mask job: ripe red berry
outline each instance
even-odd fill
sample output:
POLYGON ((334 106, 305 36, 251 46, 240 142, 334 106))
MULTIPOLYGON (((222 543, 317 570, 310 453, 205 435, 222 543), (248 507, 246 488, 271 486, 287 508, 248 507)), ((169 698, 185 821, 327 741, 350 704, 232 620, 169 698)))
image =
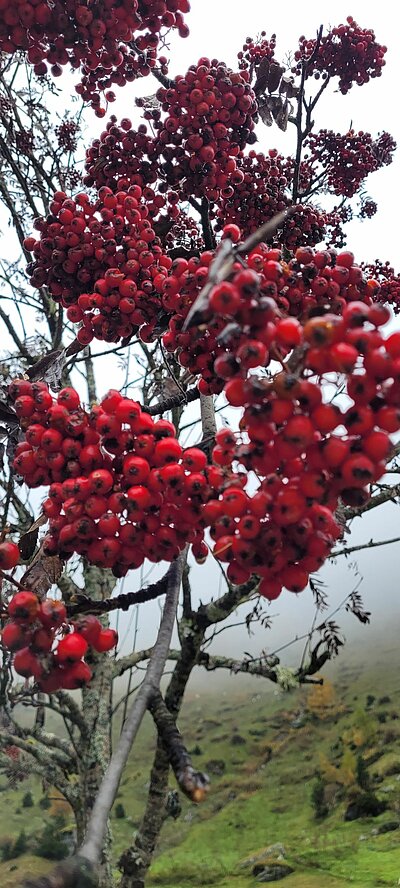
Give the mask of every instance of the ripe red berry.
POLYGON ((39 612, 39 602, 37 597, 33 592, 27 591, 22 591, 15 594, 8 605, 8 613, 12 619, 25 623, 33 623, 39 612))
POLYGON ((38 677, 40 674, 41 669, 39 661, 31 651, 29 647, 25 647, 17 651, 13 659, 13 667, 18 674, 26 678, 33 676, 38 677))
POLYGON ((65 606, 61 600, 47 598, 40 604, 40 608, 38 614, 38 618, 46 630, 58 628, 66 622, 67 614, 65 606))
POLYGON ((20 557, 20 552, 18 546, 14 543, 10 541, 5 541, 0 544, 0 569, 4 570, 8 570, 14 568, 18 564, 20 557))
POLYGON ((1 641, 4 646, 13 652, 18 650, 26 646, 28 640, 26 629, 19 624, 9 621, 4 627, 1 633, 1 641))
POLYGON ((99 653, 108 651, 112 649, 117 646, 118 640, 118 634, 115 630, 111 629, 102 629, 93 645, 94 649, 99 653))
POLYGON ((60 664, 71 664, 79 660, 86 655, 88 643, 79 632, 75 632, 68 635, 61 640, 58 645, 56 654, 57 660, 60 664))
POLYGON ((73 690, 81 688, 88 684, 92 676, 91 668, 84 662, 80 660, 73 663, 63 670, 61 680, 61 687, 68 690, 73 690))
POLYGON ((74 628, 88 643, 88 644, 93 646, 96 642, 102 629, 100 621, 93 615, 86 615, 84 616, 80 616, 74 623, 74 628))

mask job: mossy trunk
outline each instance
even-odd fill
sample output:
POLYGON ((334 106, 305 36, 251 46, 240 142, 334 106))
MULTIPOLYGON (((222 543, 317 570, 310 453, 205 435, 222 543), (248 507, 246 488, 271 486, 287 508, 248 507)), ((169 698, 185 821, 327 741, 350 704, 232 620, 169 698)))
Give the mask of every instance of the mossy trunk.
MULTIPOLYGON (((93 676, 89 686, 82 690, 82 712, 87 728, 87 734, 82 744, 79 772, 79 795, 76 814, 79 847, 83 839, 87 823, 103 777, 109 763, 111 752, 111 710, 113 661, 111 656, 90 652, 86 659, 93 671, 93 676)), ((116 582, 110 571, 91 566, 84 567, 85 594, 94 599, 102 599, 110 597, 116 582)), ((109 828, 103 854, 99 888, 114 888, 111 863, 111 832, 109 828)), ((105 626, 108 621, 106 615, 102 620, 105 626)))
MULTIPOLYGON (((166 805, 168 789, 169 761, 162 744, 159 739, 154 757, 146 808, 142 821, 132 844, 120 857, 119 866, 122 873, 118 888, 144 888, 146 878, 163 825, 168 815, 166 805)), ((204 631, 190 626, 188 621, 187 633, 183 637, 180 657, 177 662, 165 696, 165 703, 176 719, 180 711, 186 687, 192 671, 196 663, 204 637, 204 631)))

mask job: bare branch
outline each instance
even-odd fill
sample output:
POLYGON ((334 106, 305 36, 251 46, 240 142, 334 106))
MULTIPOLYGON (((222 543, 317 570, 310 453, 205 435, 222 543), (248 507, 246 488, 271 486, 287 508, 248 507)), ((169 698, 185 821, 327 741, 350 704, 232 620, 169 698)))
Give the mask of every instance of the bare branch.
POLYGON ((150 658, 144 681, 133 703, 120 736, 118 744, 111 759, 92 810, 84 843, 80 851, 81 855, 95 865, 99 862, 109 814, 116 795, 121 777, 133 743, 154 689, 158 688, 164 670, 175 620, 183 569, 186 558, 186 549, 171 566, 169 572, 166 600, 157 639, 150 658))
POLYGON ((209 779, 206 774, 195 770, 190 757, 174 719, 167 707, 160 692, 156 690, 152 695, 148 707, 156 724, 159 736, 163 744, 178 784, 183 793, 193 802, 198 803, 204 800, 209 788, 209 779))
POLYGON ((333 559, 343 555, 347 556, 352 553, 358 551, 364 550, 366 549, 379 547, 395 543, 400 542, 400 537, 393 538, 381 541, 373 541, 372 539, 367 543, 350 547, 345 547, 339 550, 335 550, 330 554, 329 559, 333 559))
POLYGON ((73 617, 81 613, 102 614, 118 609, 126 611, 132 606, 152 600, 166 593, 168 581, 168 573, 155 583, 143 589, 136 592, 122 593, 116 597, 103 600, 95 600, 81 593, 74 595, 78 602, 67 605, 68 616, 73 617))

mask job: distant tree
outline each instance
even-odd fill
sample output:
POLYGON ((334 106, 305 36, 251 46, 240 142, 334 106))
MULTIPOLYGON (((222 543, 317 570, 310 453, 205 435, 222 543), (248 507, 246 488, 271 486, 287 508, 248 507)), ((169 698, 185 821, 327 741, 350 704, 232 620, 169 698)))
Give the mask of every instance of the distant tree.
POLYGON ((356 781, 360 788, 366 791, 370 790, 370 778, 367 766, 362 755, 358 755, 356 763, 356 781))
POLYGON ((115 817, 118 819, 122 819, 126 817, 126 814, 124 806, 122 803, 118 803, 115 807, 115 817))
POLYGON ((313 785, 312 790, 311 799, 316 819, 322 819, 328 815, 328 807, 325 801, 325 784, 320 775, 313 785))

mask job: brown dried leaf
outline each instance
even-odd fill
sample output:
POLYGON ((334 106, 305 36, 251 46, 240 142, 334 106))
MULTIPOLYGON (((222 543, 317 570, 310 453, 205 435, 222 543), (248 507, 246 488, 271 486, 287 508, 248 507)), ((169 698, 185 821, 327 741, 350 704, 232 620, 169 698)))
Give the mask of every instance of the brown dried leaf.
POLYGON ((297 97, 299 93, 299 87, 295 85, 293 76, 289 75, 284 75, 281 80, 279 88, 279 92, 286 95, 288 99, 297 97))
POLYGON ((153 223, 153 228, 157 236, 161 238, 166 236, 175 224, 176 220, 170 217, 166 216, 161 216, 157 221, 153 223))
POLYGON ((45 595, 52 585, 57 582, 61 575, 63 570, 63 564, 61 560, 58 556, 45 556, 41 548, 24 574, 20 581, 22 585, 26 586, 40 597, 45 595))
POLYGON ((68 357, 73 356, 84 350, 86 346, 80 343, 78 339, 75 339, 65 350, 65 356, 68 357))
POLYGON ((273 93, 278 89, 283 73, 284 75, 285 68, 280 65, 276 62, 273 62, 271 65, 268 80, 268 89, 269 93, 273 93))
POLYGON ((63 348, 51 350, 46 354, 31 367, 28 369, 26 374, 31 381, 44 379, 46 372, 51 368, 53 364, 58 362, 63 352, 63 348))
POLYGON ((272 126, 273 122, 273 118, 267 102, 262 102, 264 103, 259 103, 258 109, 260 117, 263 123, 267 126, 272 126))
POLYGON ((287 99, 286 99, 282 106, 280 110, 277 111, 274 115, 275 121, 277 125, 284 133, 287 129, 288 120, 291 106, 287 99))
POLYGON ((234 262, 234 255, 231 240, 228 238, 221 242, 218 248, 214 259, 210 267, 208 279, 189 311, 182 329, 186 330, 193 326, 197 326, 206 320, 207 313, 209 309, 209 300, 211 291, 214 285, 224 280, 231 270, 234 262))
POLYGON ((37 543, 39 530, 48 520, 44 514, 41 514, 31 526, 28 531, 21 536, 18 545, 23 560, 28 560, 34 553, 37 543))
POLYGON ((256 75, 257 73, 256 81, 253 88, 255 93, 257 97, 263 94, 267 88, 268 84, 268 80, 270 71, 270 62, 268 59, 264 58, 256 68, 256 75))

